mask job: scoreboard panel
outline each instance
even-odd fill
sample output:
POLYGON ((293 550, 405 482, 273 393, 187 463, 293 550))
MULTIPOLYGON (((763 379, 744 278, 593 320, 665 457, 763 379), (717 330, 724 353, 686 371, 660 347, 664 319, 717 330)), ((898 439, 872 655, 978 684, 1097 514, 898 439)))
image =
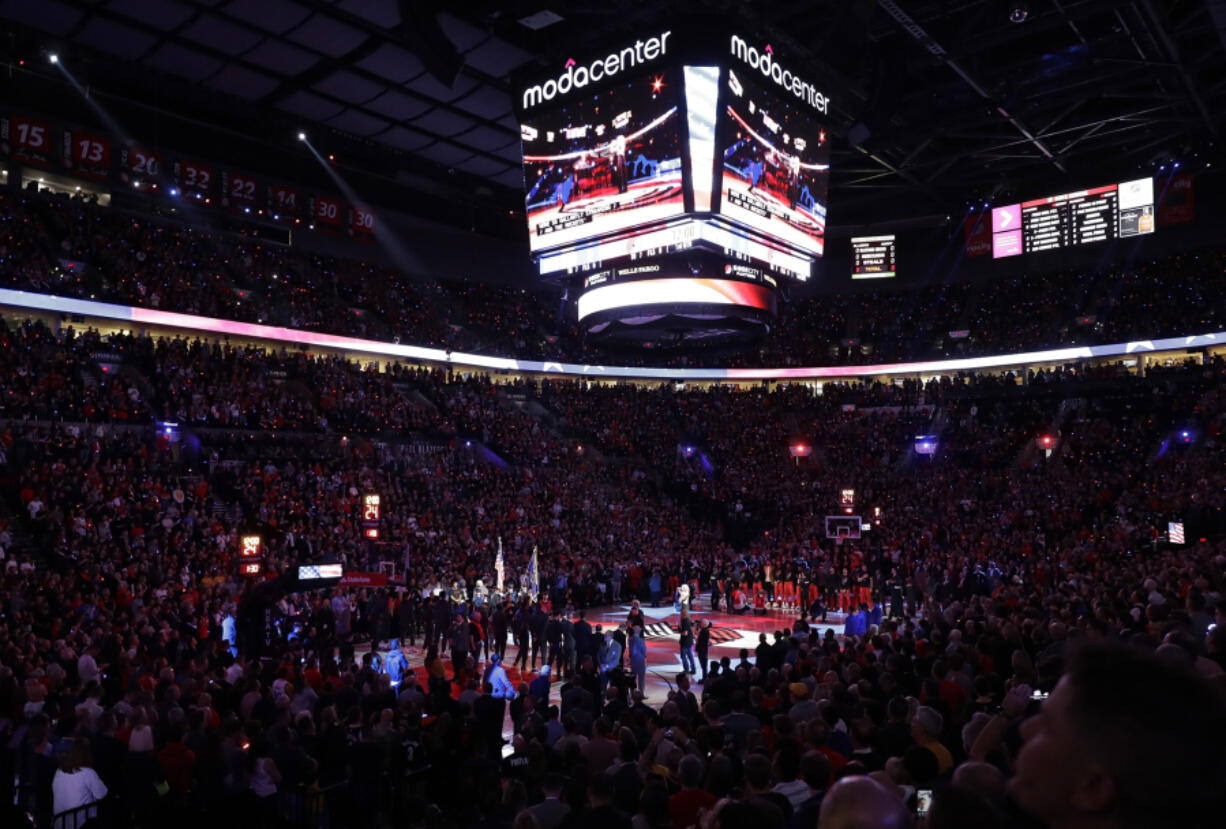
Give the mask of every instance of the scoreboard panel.
POLYGON ((992 245, 994 258, 1010 257, 1026 253, 1038 253, 1147 234, 1154 231, 1154 198, 1152 177, 1049 196, 992 209, 992 245))
POLYGON ((896 276, 896 240, 893 234, 867 237, 855 237, 851 238, 853 267, 852 279, 890 278, 896 276))

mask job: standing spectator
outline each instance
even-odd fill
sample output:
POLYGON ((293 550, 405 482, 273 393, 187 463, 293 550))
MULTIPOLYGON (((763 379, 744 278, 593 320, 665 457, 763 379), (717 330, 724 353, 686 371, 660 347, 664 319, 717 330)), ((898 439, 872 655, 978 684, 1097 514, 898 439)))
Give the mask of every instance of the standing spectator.
POLYGON ((158 753, 158 759, 170 789, 169 794, 174 805, 185 805, 188 801, 191 793, 196 761, 195 753, 183 745, 184 729, 182 725, 173 725, 170 729, 165 746, 158 753))
POLYGON ((696 645, 695 649, 698 665, 701 672, 699 683, 705 683, 707 678, 711 636, 711 623, 709 619, 702 619, 699 623, 699 630, 696 639, 696 645))
POLYGON ((448 641, 451 651, 452 668, 454 681, 459 682, 460 673, 466 668, 468 654, 472 649, 472 634, 470 625, 462 614, 456 614, 454 622, 449 629, 447 635, 448 641))
POLYGON ((939 771, 943 774, 953 768, 953 758, 949 750, 939 741, 944 728, 944 719, 940 713, 928 706, 918 706, 912 720, 912 737, 917 743, 932 752, 938 762, 939 771))
POLYGON ((647 646, 642 629, 631 626, 629 630, 629 639, 628 643, 630 670, 635 678, 636 688, 645 694, 647 663, 647 646))
POLYGON ((158 757, 154 750, 154 736, 152 728, 147 725, 139 725, 132 731, 128 742, 129 752, 125 767, 126 799, 135 822, 142 825, 155 820, 162 806, 162 799, 169 793, 169 785, 158 757))
POLYGON ((92 807, 67 819, 65 829, 78 829, 97 816, 97 809, 92 806, 107 797, 108 789, 91 766, 88 740, 80 736, 70 746, 52 780, 54 815, 88 806, 92 807))
POLYGON ((627 626, 641 630, 645 628, 646 624, 645 614, 641 608, 639 601, 636 598, 632 603, 631 608, 627 615, 627 626))
POLYGON ((682 669, 684 671, 692 676, 697 673, 693 651, 694 639, 693 624, 689 616, 688 610, 682 607, 680 616, 679 631, 679 647, 682 669))
POLYGON ((681 790, 669 798, 669 809, 674 827, 688 827, 698 825, 698 812, 712 808, 717 800, 711 793, 701 788, 705 770, 703 761, 695 755, 685 755, 678 764, 678 774, 681 790))
POLYGON ((545 777, 541 787, 544 798, 541 802, 529 807, 527 811, 535 820, 535 825, 541 829, 559 829, 565 820, 571 816, 571 808, 560 798, 566 785, 560 774, 552 773, 545 777))

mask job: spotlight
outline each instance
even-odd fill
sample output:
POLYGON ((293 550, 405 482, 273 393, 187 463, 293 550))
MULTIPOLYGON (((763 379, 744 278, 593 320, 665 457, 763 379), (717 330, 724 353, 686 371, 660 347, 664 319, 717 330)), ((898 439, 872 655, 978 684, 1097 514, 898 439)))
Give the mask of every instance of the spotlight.
POLYGON ((307 139, 306 133, 300 131, 297 135, 297 139, 301 142, 305 142, 307 139))
POLYGON ((173 187, 168 190, 170 197, 176 197, 180 194, 178 188, 173 187))
POLYGON ((50 63, 54 65, 59 63, 59 58, 58 54, 53 52, 48 55, 48 59, 50 63))
POLYGON ((1029 11, 1028 3, 1023 0, 1014 0, 1009 7, 1009 20, 1016 25, 1027 21, 1029 11))

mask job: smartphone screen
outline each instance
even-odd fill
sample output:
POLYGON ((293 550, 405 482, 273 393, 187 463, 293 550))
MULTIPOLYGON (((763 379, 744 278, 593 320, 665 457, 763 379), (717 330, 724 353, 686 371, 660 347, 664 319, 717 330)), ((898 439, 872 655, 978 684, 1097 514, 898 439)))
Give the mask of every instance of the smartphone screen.
POLYGON ((933 790, 929 789, 917 789, 916 810, 917 817, 926 817, 931 806, 933 795, 933 790))

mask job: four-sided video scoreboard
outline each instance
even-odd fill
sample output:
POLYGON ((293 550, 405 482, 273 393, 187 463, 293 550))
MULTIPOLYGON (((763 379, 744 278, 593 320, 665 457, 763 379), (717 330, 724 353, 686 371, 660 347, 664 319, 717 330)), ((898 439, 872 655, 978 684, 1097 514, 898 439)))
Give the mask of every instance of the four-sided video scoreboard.
POLYGON ((522 138, 529 247, 543 274, 574 285, 579 318, 592 332, 614 320, 669 314, 698 317, 773 319, 779 279, 806 280, 825 247, 830 145, 826 125, 831 100, 799 63, 782 55, 769 43, 738 32, 680 24, 595 53, 567 59, 562 65, 518 81, 517 111, 522 138))

